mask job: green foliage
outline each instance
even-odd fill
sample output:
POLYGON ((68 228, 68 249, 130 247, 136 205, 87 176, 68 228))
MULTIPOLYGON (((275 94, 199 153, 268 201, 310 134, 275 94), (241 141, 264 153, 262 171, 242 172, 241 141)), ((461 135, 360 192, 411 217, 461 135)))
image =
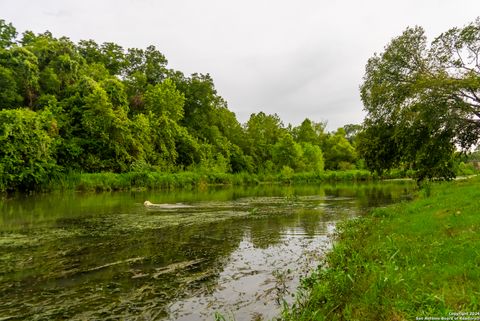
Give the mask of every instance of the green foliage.
POLYGON ((211 125, 211 120, 216 119, 214 114, 218 105, 220 97, 217 96, 213 81, 209 75, 203 75, 195 74, 190 78, 185 78, 182 74, 180 78, 177 76, 172 78, 176 83, 176 87, 185 95, 184 117, 181 124, 195 132, 195 135, 203 140, 209 138, 207 133, 205 132, 206 124, 211 125))
POLYGON ((349 169, 344 167, 347 164, 354 164, 357 158, 355 149, 345 137, 346 134, 343 128, 339 128, 336 133, 327 137, 325 144, 325 167, 328 169, 349 169), (341 162, 343 165, 339 166, 341 162))
POLYGON ((303 143, 308 143, 313 145, 317 145, 323 148, 328 135, 325 130, 327 123, 325 122, 318 122, 320 123, 313 122, 307 118, 302 122, 300 126, 293 128, 291 132, 296 142, 303 143))
MULTIPOLYGON (((120 173, 103 172, 99 173, 81 173, 77 171, 64 172, 49 176, 47 180, 37 188, 43 191, 66 190, 89 191, 104 191, 121 190, 125 191, 136 190, 157 190, 183 188, 204 188, 210 185, 256 185, 260 183, 280 183, 297 184, 312 183, 361 182, 377 180, 379 178, 368 171, 353 170, 338 172, 333 171, 317 172, 297 172, 286 166, 279 171, 259 174, 243 172, 237 173, 228 173, 228 164, 225 159, 221 159, 203 161, 194 166, 190 166, 187 170, 173 173, 159 171, 158 167, 141 160, 135 161, 130 167, 130 172, 120 173)), ((390 178, 399 178, 394 176, 390 178)))
POLYGON ((107 170, 120 171, 126 171, 133 160, 132 156, 133 140, 130 129, 131 125, 124 108, 115 108, 106 92, 99 83, 88 77, 83 77, 76 87, 74 96, 63 102, 69 110, 69 116, 62 125, 64 140, 60 150, 66 165, 87 171, 103 171, 107 170))
POLYGON ((7 48, 13 45, 15 41, 17 34, 16 28, 10 23, 7 24, 4 19, 0 19, 0 48, 7 48))
POLYGON ((38 114, 32 111, 25 109, 15 109, 11 110, 0 110, 0 191, 13 190, 17 189, 22 190, 27 190, 46 182, 49 177, 57 170, 54 154, 53 145, 53 139, 48 133, 53 125, 44 114, 38 114))
POLYGON ((17 88, 17 84, 15 80, 14 75, 11 69, 3 68, 5 67, 0 66, 0 89, 1 87, 0 96, 0 108, 5 109, 14 108, 19 107, 22 101, 23 101, 22 96, 18 94, 17 88))
POLYGON ((309 172, 322 172, 324 169, 324 161, 323 154, 319 146, 314 145, 307 143, 303 143, 301 146, 303 151, 302 155, 301 170, 309 172))
POLYGON ((129 98, 130 107, 131 111, 135 114, 137 113, 144 112, 144 94, 146 90, 147 86, 147 78, 142 72, 136 72, 126 77, 124 82, 125 86, 126 93, 129 98))
POLYGON ((248 173, 254 172, 254 166, 253 159, 250 155, 246 155, 242 149, 239 146, 232 144, 230 151, 230 156, 231 170, 233 173, 246 172, 250 172, 248 173))
POLYGON ((120 75, 125 65, 124 52, 123 48, 117 44, 109 42, 106 42, 101 45, 99 49, 101 54, 100 59, 111 75, 120 75))
POLYGON ((294 175, 294 170, 288 166, 283 166, 280 172, 280 179, 281 181, 291 183, 292 179, 294 175))
POLYGON ((320 142, 320 140, 319 133, 316 132, 314 128, 314 124, 307 117, 301 124, 301 125, 293 129, 293 134, 297 142, 309 143, 313 145, 321 143, 320 142))
POLYGON ((157 116, 151 112, 148 116, 153 136, 150 142, 153 146, 153 150, 157 155, 155 162, 158 165, 162 166, 164 170, 175 163, 178 156, 176 148, 176 138, 180 129, 177 123, 165 116, 157 116))
POLYGON ((274 146, 285 131, 278 115, 267 115, 262 112, 256 114, 252 114, 246 125, 246 139, 244 148, 248 154, 252 156, 254 163, 261 167, 266 168, 265 164, 267 161, 272 160, 272 146, 274 146))
POLYGON ((453 28, 436 38, 429 47, 422 27, 408 28, 403 34, 392 41, 381 55, 376 55, 368 61, 361 91, 362 100, 367 114, 364 124, 360 149, 368 167, 379 172, 389 169, 400 164, 416 169, 418 180, 439 178, 450 179, 455 176, 453 156, 457 147, 465 151, 477 143, 480 136, 480 126, 477 119, 480 111, 480 101, 477 94, 480 87, 478 65, 480 42, 480 19, 462 28, 453 28))
POLYGON ((306 154, 303 158, 303 162, 296 167, 302 170, 304 169, 309 171, 313 170, 320 171, 324 168, 335 170, 339 169, 341 170, 352 169, 356 166, 352 165, 358 160, 354 145, 360 125, 346 125, 345 127, 348 131, 348 137, 345 128, 340 128, 335 132, 331 133, 325 133, 326 123, 315 123, 306 118, 300 126, 293 128, 291 132, 295 138, 295 141, 301 143, 306 154))
MULTIPOLYGON (((206 177, 205 182, 229 183, 229 174, 250 175, 260 174, 268 181, 284 180, 279 175, 295 181, 295 175, 303 172, 306 180, 324 180, 323 169, 352 169, 358 160, 349 141, 356 135, 355 128, 351 128, 351 136, 325 133, 326 122, 317 123, 307 119, 299 126, 285 128, 278 115, 268 115, 262 112, 252 115, 246 124, 241 125, 225 101, 217 92, 212 78, 207 74, 194 74, 189 77, 178 71, 168 69, 166 57, 153 46, 143 49, 122 47, 112 42, 98 44, 92 40, 82 40, 76 43, 65 37, 55 38, 49 31, 38 34, 25 30, 20 40, 13 25, 0 21, 0 111, 23 109, 34 120, 17 121, 33 128, 33 139, 45 140, 45 164, 38 165, 45 170, 29 175, 35 179, 20 179, 16 166, 10 167, 3 178, 2 189, 35 189, 44 187, 48 175, 54 182, 56 176, 63 177, 63 172, 91 174, 101 172, 125 173, 129 171, 175 173, 187 170, 197 171, 206 177), (45 121, 41 131, 35 123, 45 121), (294 174, 281 172, 286 168, 292 169, 294 174)), ((112 175, 106 177, 105 186, 97 187, 102 190, 108 186, 124 186, 128 179, 118 183, 112 175)), ((28 140, 16 140, 8 148, 17 147, 19 156, 23 149, 29 150, 28 140)), ((0 146, 0 153, 7 153, 6 147, 0 146)), ((90 189, 88 183, 83 182, 84 189, 90 189)), ((328 174, 329 179, 335 179, 336 175, 328 174)), ((76 186, 67 180, 69 186, 76 186)), ((149 186, 156 185, 149 181, 149 186)))
POLYGON ((57 94, 60 92, 61 86, 61 82, 58 76, 55 72, 53 68, 49 67, 47 67, 42 71, 40 72, 39 79, 40 89, 41 89, 43 93, 50 94, 57 94))
POLYGON ((31 52, 24 48, 14 46, 9 51, 9 56, 7 61, 3 64, 11 69, 17 82, 17 87, 24 100, 24 104, 30 107, 33 106, 34 101, 39 89, 39 79, 38 58, 31 52))
POLYGON ((474 163, 470 162, 466 163, 462 161, 457 165, 456 170, 456 174, 458 175, 467 176, 474 175, 479 173, 479 169, 475 167, 474 163))
POLYGON ((283 135, 273 147, 272 152, 272 161, 280 168, 288 167, 291 168, 295 167, 299 163, 302 156, 302 150, 301 146, 294 141, 292 135, 288 134, 283 135))
POLYGON ((358 135, 362 130, 363 129, 361 125, 357 124, 348 124, 343 126, 343 129, 345 133, 345 138, 350 142, 348 143, 352 144, 353 146, 357 144, 356 143, 358 135))
POLYGON ((166 69, 167 61, 164 55, 157 50, 154 45, 149 45, 144 52, 144 63, 142 67, 144 73, 146 77, 148 83, 152 84, 156 84, 161 82, 165 79, 167 71, 166 69))
POLYGON ((177 90, 175 85, 171 79, 166 79, 165 81, 152 87, 147 90, 144 96, 145 104, 145 109, 147 112, 151 112, 160 117, 166 117, 176 122, 180 121, 183 117, 184 112, 183 108, 185 102, 185 98, 183 94, 177 90))
POLYGON ((114 109, 119 110, 117 109, 121 109, 128 114, 129 109, 128 105, 128 101, 124 86, 122 82, 115 78, 110 78, 110 77, 103 80, 100 84, 105 91, 108 96, 108 98, 112 105, 114 109))
POLYGON ((394 128, 385 124, 377 124, 373 125, 368 125, 358 136, 358 151, 365 161, 366 167, 380 175, 386 170, 399 165, 400 161, 400 156, 397 152, 396 142, 394 138, 394 128))
POLYGON ((77 51, 85 60, 88 64, 97 63, 99 63, 102 59, 102 54, 98 45, 96 42, 90 39, 91 40, 80 40, 76 47, 77 51))

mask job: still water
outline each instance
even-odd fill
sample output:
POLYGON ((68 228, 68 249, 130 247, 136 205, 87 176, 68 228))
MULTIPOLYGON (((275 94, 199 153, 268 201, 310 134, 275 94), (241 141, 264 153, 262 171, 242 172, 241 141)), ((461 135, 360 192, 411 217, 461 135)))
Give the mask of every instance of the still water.
POLYGON ((274 318, 280 311, 282 302, 292 303, 300 279, 320 263, 325 252, 331 247, 330 239, 336 223, 360 215, 370 208, 408 199, 413 187, 408 181, 371 184, 324 186, 265 186, 212 189, 200 191, 141 192, 86 194, 70 193, 0 198, 0 320, 213 320, 216 311, 237 321, 274 318), (181 203, 190 207, 164 209, 143 207, 145 199, 155 203, 181 203))

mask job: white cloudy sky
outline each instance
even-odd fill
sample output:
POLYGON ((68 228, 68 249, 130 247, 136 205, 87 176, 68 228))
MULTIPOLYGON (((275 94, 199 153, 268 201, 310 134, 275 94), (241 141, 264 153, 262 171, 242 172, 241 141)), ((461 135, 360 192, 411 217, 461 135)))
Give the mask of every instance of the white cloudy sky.
POLYGON ((245 122, 251 113, 262 112, 279 114, 284 123, 298 124, 307 117, 315 121, 327 121, 330 130, 348 123, 361 123, 364 116, 358 90, 368 58, 383 48, 393 37, 397 36, 408 26, 420 25, 425 28, 430 39, 451 27, 464 25, 480 16, 480 1, 476 0, 355 0, 275 0, 169 0, 0 0, 0 18, 12 23, 20 32, 31 30, 37 33, 49 30, 57 37, 68 36, 74 41, 82 39, 93 39, 99 43, 106 41, 116 42, 125 48, 132 47, 143 48, 153 43, 168 59, 170 67, 190 74, 195 72, 212 74, 218 93, 225 98, 241 122, 245 122))

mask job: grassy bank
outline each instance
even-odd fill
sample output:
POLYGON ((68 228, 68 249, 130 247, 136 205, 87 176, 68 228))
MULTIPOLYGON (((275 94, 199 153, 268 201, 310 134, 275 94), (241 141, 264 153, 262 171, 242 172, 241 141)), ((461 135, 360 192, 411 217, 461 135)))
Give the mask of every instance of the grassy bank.
MULTIPOLYGON (((350 182, 371 181, 376 180, 380 177, 365 170, 351 170, 349 171, 328 171, 317 173, 312 172, 308 173, 295 173, 287 171, 283 171, 279 173, 263 174, 238 173, 234 174, 225 173, 187 172, 172 173, 150 172, 133 172, 117 174, 113 173, 71 173, 59 175, 40 187, 41 191, 69 190, 88 191, 100 191, 123 190, 145 189, 158 190, 164 189, 191 188, 205 187, 211 185, 252 185, 264 183, 280 183, 284 184, 326 182, 350 182)), ((386 177, 390 178, 397 178, 402 175, 395 173, 386 177)))
POLYGON ((480 178, 429 185, 419 192, 418 200, 377 209, 365 217, 346 222, 339 227, 336 244, 326 259, 324 266, 311 275, 303 284, 305 289, 295 305, 284 313, 284 320, 417 320, 421 319, 452 320, 464 318, 480 320, 480 298, 480 178), (458 313, 468 313, 462 316, 458 313))
MULTIPOLYGON (((355 182, 375 181, 381 179, 415 178, 415 172, 410 170, 392 170, 380 177, 375 173, 364 170, 324 171, 320 172, 304 172, 296 173, 289 168, 285 168, 281 171, 276 173, 226 173, 211 171, 185 171, 173 173, 167 172, 140 171, 136 172, 118 173, 105 172, 97 173, 83 173, 77 172, 59 173, 43 182, 35 184, 35 191, 47 192, 72 190, 81 191, 98 191, 158 190, 202 188, 211 185, 253 185, 265 183, 270 184, 293 184, 316 183, 355 182)), ((2 185, 0 181, 0 192, 15 191, 12 187, 2 185)), ((463 171, 458 171, 458 175, 470 175, 476 173, 472 171, 463 171)))

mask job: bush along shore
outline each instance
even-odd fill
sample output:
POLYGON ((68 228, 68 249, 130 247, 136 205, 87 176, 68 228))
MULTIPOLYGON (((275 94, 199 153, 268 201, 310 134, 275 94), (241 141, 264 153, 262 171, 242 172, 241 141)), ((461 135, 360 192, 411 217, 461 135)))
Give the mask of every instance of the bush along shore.
POLYGON ((278 173, 259 174, 247 173, 192 172, 165 173, 157 172, 100 173, 78 173, 74 172, 58 175, 50 180, 45 184, 38 186, 38 190, 44 192, 68 190, 85 191, 116 191, 141 190, 155 190, 200 188, 212 185, 246 185, 269 184, 290 184, 331 182, 354 182, 373 181, 383 178, 395 178, 406 177, 404 172, 394 172, 387 176, 381 177, 366 170, 332 171, 297 173, 285 170, 278 173))
MULTIPOLYGON (((54 175, 45 181, 35 183, 28 189, 9 188, 9 186, 0 182, 0 193, 20 191, 41 192, 66 191, 99 192, 108 191, 153 190, 189 189, 196 188, 204 188, 208 186, 229 185, 287 184, 325 183, 346 182, 368 182, 389 179, 415 179, 416 175, 415 171, 397 169, 386 172, 382 175, 366 170, 357 170, 302 172, 294 172, 290 167, 284 167, 280 172, 250 173, 246 172, 230 173, 208 170, 170 172, 152 171, 134 171, 123 173, 102 172, 98 173, 86 173, 71 171, 54 175)), ((476 175, 478 171, 461 169, 457 171, 457 175, 476 175)))
POLYGON ((304 279, 295 304, 284 311, 282 316, 284 320, 465 320, 478 320, 480 309, 480 179, 476 177, 452 182, 426 183, 413 201, 376 209, 366 216, 345 222, 338 226, 335 245, 321 266, 309 278, 304 279))

